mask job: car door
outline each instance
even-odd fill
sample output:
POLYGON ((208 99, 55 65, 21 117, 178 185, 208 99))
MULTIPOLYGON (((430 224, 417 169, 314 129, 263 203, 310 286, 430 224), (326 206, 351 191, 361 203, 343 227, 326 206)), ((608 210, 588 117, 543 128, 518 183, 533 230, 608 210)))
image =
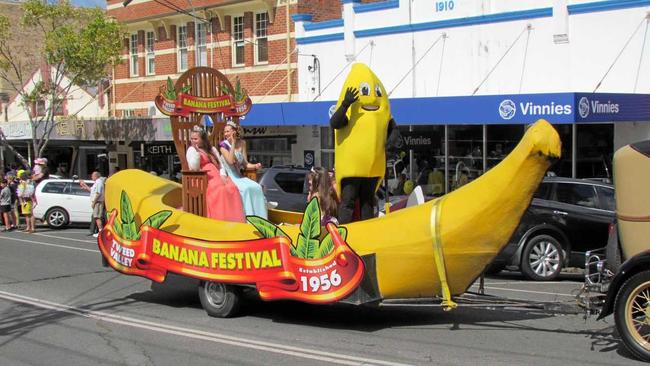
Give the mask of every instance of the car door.
POLYGON ((561 182, 556 184, 556 206, 554 210, 557 220, 565 220, 565 229, 571 245, 571 263, 584 263, 584 251, 605 247, 608 235, 608 227, 611 220, 611 213, 606 210, 601 209, 594 184, 584 183, 565 183, 561 182))
MULTIPOLYGON (((70 213, 70 222, 90 222, 92 211, 90 204, 90 193, 82 188, 77 181, 68 184, 66 193, 70 204, 69 209, 70 213)), ((91 187, 93 183, 91 180, 86 183, 91 187)))
POLYGON ((303 212, 306 206, 307 192, 307 185, 306 178, 308 174, 302 171, 297 171, 295 172, 278 172, 273 179, 278 188, 282 192, 274 192, 273 197, 277 197, 278 209, 301 212, 303 212))
POLYGON ((34 216, 39 219, 44 218, 48 210, 52 207, 57 206, 61 206, 65 207, 66 202, 64 193, 66 182, 51 181, 47 181, 37 188, 36 194, 37 204, 34 209, 34 216))

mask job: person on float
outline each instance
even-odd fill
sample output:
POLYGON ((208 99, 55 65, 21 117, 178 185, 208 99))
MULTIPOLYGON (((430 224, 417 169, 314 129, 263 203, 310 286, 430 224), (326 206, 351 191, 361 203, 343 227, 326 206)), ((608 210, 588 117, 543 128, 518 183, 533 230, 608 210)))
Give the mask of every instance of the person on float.
POLYGON ((226 221, 245 222, 244 212, 239 192, 237 188, 232 181, 227 175, 220 161, 220 155, 217 149, 210 144, 207 133, 204 129, 199 126, 195 126, 192 131, 190 136, 191 146, 187 148, 186 157, 190 171, 191 170, 197 171, 202 170, 207 173, 208 183, 206 193, 207 217, 213 219, 226 221))
POLYGON ((341 201, 339 209, 339 221, 343 224, 353 221, 355 203, 358 199, 360 206, 360 216, 361 220, 373 217, 374 194, 382 183, 386 168, 386 149, 398 146, 401 139, 391 114, 386 91, 380 80, 365 64, 355 63, 343 86, 335 112, 330 119, 330 125, 335 131, 335 164, 337 193, 341 201))
POLYGON ((246 143, 241 137, 241 127, 229 120, 224 128, 224 135, 225 139, 220 144, 220 149, 224 161, 224 165, 228 174, 239 190, 244 207, 244 211, 247 216, 252 215, 267 219, 268 215, 267 202, 261 186, 256 182, 244 176, 243 173, 246 169, 261 169, 262 165, 260 163, 254 164, 248 162, 246 143))
POLYGON ((332 223, 338 226, 337 211, 337 205, 338 205, 335 191, 330 179, 330 173, 325 168, 319 167, 312 168, 308 176, 309 191, 308 193, 307 202, 311 201, 312 198, 317 198, 319 203, 321 214, 321 225, 324 226, 328 223, 332 223))

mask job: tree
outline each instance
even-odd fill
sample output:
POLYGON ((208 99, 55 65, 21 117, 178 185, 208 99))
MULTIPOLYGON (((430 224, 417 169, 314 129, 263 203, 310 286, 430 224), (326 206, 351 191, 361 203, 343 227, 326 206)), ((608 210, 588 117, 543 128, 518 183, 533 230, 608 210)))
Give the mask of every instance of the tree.
MULTIPOLYGON (((32 145, 35 156, 41 156, 49 141, 50 135, 56 124, 55 113, 62 105, 73 87, 83 87, 94 86, 107 77, 109 66, 119 62, 124 32, 120 25, 98 8, 78 8, 63 0, 55 4, 50 4, 37 0, 29 0, 22 5, 24 12, 19 24, 13 24, 6 16, 0 15, 0 78, 6 81, 16 93, 29 118, 32 134, 32 145), (34 84, 30 91, 23 88, 35 70, 25 58, 25 46, 32 48, 31 53, 41 56, 52 72, 43 73, 50 77, 34 84), (42 45, 25 45, 21 41, 25 31, 37 35, 42 41, 42 45)), ((9 145, 4 135, 0 133, 0 142, 9 145)))

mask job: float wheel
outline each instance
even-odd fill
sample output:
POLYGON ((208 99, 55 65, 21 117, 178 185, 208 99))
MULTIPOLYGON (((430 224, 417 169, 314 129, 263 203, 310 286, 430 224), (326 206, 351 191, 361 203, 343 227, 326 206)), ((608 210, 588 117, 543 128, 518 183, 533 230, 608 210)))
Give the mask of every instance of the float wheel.
POLYGON ((620 289, 616 297, 614 309, 615 309, 615 323, 619 334, 626 348, 636 357, 646 362, 650 361, 650 271, 647 270, 636 274, 628 279, 620 289))
POLYGON ((232 317, 238 312, 240 304, 241 291, 239 287, 218 282, 206 281, 201 281, 198 287, 198 291, 201 304, 209 316, 223 318, 232 317))

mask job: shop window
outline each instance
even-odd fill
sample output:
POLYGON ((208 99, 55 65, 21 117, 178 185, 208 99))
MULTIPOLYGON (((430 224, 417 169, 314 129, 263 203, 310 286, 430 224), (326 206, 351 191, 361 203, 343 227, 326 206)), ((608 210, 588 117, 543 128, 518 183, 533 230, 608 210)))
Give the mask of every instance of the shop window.
POLYGON ((232 18, 232 42, 233 66, 242 66, 245 64, 244 45, 244 16, 236 16, 232 18))
POLYGON ((563 177, 572 177, 572 125, 568 124, 563 124, 561 125, 554 125, 560 137, 562 146, 561 154, 561 158, 552 165, 549 169, 550 174, 563 177))
POLYGON ((525 131, 524 125, 487 125, 487 140, 486 144, 487 150, 486 160, 487 166, 486 168, 489 169, 493 167, 503 160, 516 146, 522 138, 525 131))
POLYGON ((130 72, 130 76, 133 77, 138 76, 139 72, 138 67, 138 37, 137 33, 135 33, 130 35, 129 59, 130 72))
POLYGON ((207 45, 207 34, 208 24, 204 23, 198 23, 196 30, 196 50, 195 48, 196 56, 195 55, 196 62, 196 66, 208 66, 207 45))
POLYGON ((320 138, 321 152, 320 156, 321 166, 328 169, 334 169, 334 133, 332 128, 328 127, 320 127, 320 138))
POLYGON ((449 186, 451 190, 457 189, 475 179, 483 173, 483 130, 483 126, 448 126, 449 147, 448 151, 449 155, 448 159, 449 165, 448 174, 449 186))
POLYGON ((155 41, 154 32, 147 32, 146 35, 146 75, 155 75, 155 54, 154 49, 155 41))
POLYGON ((183 25, 178 27, 177 36, 177 67, 179 72, 184 71, 188 69, 188 58, 187 35, 187 25, 183 25))
POLYGON ((256 14, 255 21, 255 59, 258 64, 264 63, 268 63, 268 38, 267 34, 268 24, 268 12, 256 14))
POLYGON ((611 168, 613 151, 614 124, 576 124, 577 133, 576 160, 576 178, 591 178, 612 179, 612 172, 611 168))

